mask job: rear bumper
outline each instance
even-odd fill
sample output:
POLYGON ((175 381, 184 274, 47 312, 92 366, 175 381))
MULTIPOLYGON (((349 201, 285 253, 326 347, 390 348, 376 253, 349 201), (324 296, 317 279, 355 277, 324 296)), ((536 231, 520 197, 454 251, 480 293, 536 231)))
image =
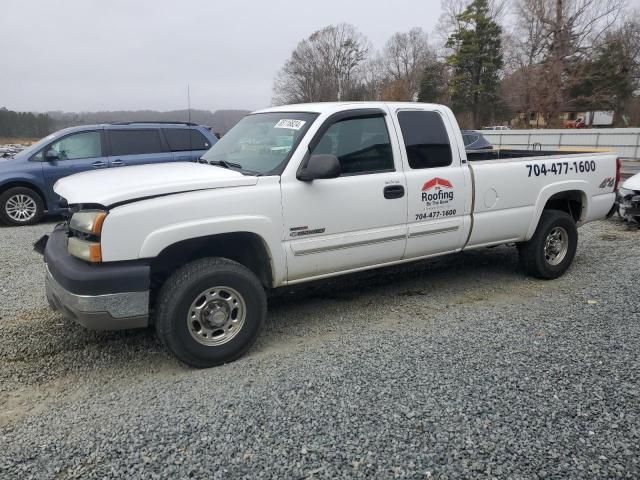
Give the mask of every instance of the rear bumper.
POLYGON ((134 262, 111 263, 92 265, 71 256, 67 253, 66 242, 66 232, 60 229, 54 231, 46 243, 44 254, 47 267, 45 284, 48 301, 52 308, 60 312, 66 317, 89 329, 98 330, 115 330, 146 327, 149 322, 149 288, 150 266, 134 262))

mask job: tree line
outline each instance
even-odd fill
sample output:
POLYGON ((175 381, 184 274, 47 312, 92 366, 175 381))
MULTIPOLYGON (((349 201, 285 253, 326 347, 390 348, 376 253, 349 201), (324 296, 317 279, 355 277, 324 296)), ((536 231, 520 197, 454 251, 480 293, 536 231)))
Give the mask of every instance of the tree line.
POLYGON ((0 107, 0 137, 19 138, 40 138, 49 134, 53 129, 53 121, 49 115, 45 114, 36 114, 28 112, 17 112, 9 110, 5 107, 0 107))
POLYGON ((166 112, 149 110, 133 111, 119 111, 85 112, 79 113, 55 111, 44 113, 18 112, 9 110, 5 107, 0 107, 0 138, 40 138, 63 128, 80 125, 130 121, 185 121, 189 119, 195 123, 208 126, 216 133, 224 134, 242 118, 251 111, 245 110, 218 110, 214 112, 199 109, 166 111, 166 112))
POLYGON ((636 94, 640 86, 640 14, 626 10, 626 0, 459 0, 442 0, 443 12, 432 38, 420 27, 394 34, 380 51, 375 51, 368 39, 350 24, 330 25, 315 32, 298 44, 275 78, 273 88, 273 104, 347 100, 422 101, 447 104, 452 108, 463 126, 473 128, 512 121, 527 127, 531 113, 539 116, 547 126, 562 126, 561 112, 613 110, 615 125, 628 126, 640 122, 640 104, 636 94))

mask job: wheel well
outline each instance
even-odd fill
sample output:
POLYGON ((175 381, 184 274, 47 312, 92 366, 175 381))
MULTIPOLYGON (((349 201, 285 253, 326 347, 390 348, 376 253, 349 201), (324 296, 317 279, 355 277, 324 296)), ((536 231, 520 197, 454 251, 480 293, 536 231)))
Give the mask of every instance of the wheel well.
POLYGON ((273 287, 273 277, 269 252, 262 238, 256 234, 248 232, 227 233, 184 240, 167 247, 152 261, 151 266, 152 289, 157 289, 170 275, 177 268, 199 258, 212 257, 221 257, 236 261, 251 270, 259 279, 264 286, 268 288, 273 287))
POLYGON ((584 215, 584 210, 586 206, 586 202, 584 200, 584 192, 577 190, 570 191, 566 191, 558 193, 549 198, 545 205, 544 210, 557 210, 569 213, 576 223, 582 219, 584 215))
POLYGON ((0 194, 2 194, 11 188, 18 187, 22 187, 31 189, 39 195, 45 207, 48 208, 47 201, 45 196, 42 191, 38 187, 31 183, 24 181, 11 181, 0 186, 0 194))

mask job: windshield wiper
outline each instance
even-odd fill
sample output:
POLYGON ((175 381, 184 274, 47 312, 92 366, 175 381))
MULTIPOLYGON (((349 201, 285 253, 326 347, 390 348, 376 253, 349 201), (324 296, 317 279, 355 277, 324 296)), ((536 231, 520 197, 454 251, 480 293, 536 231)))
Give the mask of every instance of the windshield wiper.
POLYGON ((200 160, 211 165, 215 166, 219 166, 228 169, 236 169, 243 173, 252 175, 261 176, 263 173, 243 168, 242 165, 224 160, 210 160, 212 161, 200 160))
POLYGON ((243 169, 242 165, 236 163, 230 162, 223 160, 213 160, 206 162, 211 165, 218 166, 229 169, 234 168, 243 169))

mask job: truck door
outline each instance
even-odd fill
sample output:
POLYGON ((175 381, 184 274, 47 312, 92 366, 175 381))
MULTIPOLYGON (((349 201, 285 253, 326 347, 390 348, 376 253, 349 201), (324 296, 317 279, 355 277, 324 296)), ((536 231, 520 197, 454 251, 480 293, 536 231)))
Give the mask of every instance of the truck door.
POLYGON ((287 258, 288 280, 292 281, 400 260, 405 249, 407 206, 404 175, 402 171, 397 142, 391 142, 389 132, 394 130, 387 112, 379 109, 364 109, 357 111, 341 112, 329 118, 312 141, 315 145, 309 153, 335 155, 340 162, 342 173, 338 178, 303 181, 297 179, 294 173, 282 177, 282 189, 284 224, 284 240, 287 258))
POLYGON ((397 115, 398 130, 402 145, 403 162, 407 184, 408 220, 408 238, 404 258, 417 258, 461 249, 468 235, 470 224, 472 189, 469 170, 466 164, 466 156, 457 151, 457 144, 452 145, 449 139, 456 134, 443 112, 414 109, 398 109, 397 115))

